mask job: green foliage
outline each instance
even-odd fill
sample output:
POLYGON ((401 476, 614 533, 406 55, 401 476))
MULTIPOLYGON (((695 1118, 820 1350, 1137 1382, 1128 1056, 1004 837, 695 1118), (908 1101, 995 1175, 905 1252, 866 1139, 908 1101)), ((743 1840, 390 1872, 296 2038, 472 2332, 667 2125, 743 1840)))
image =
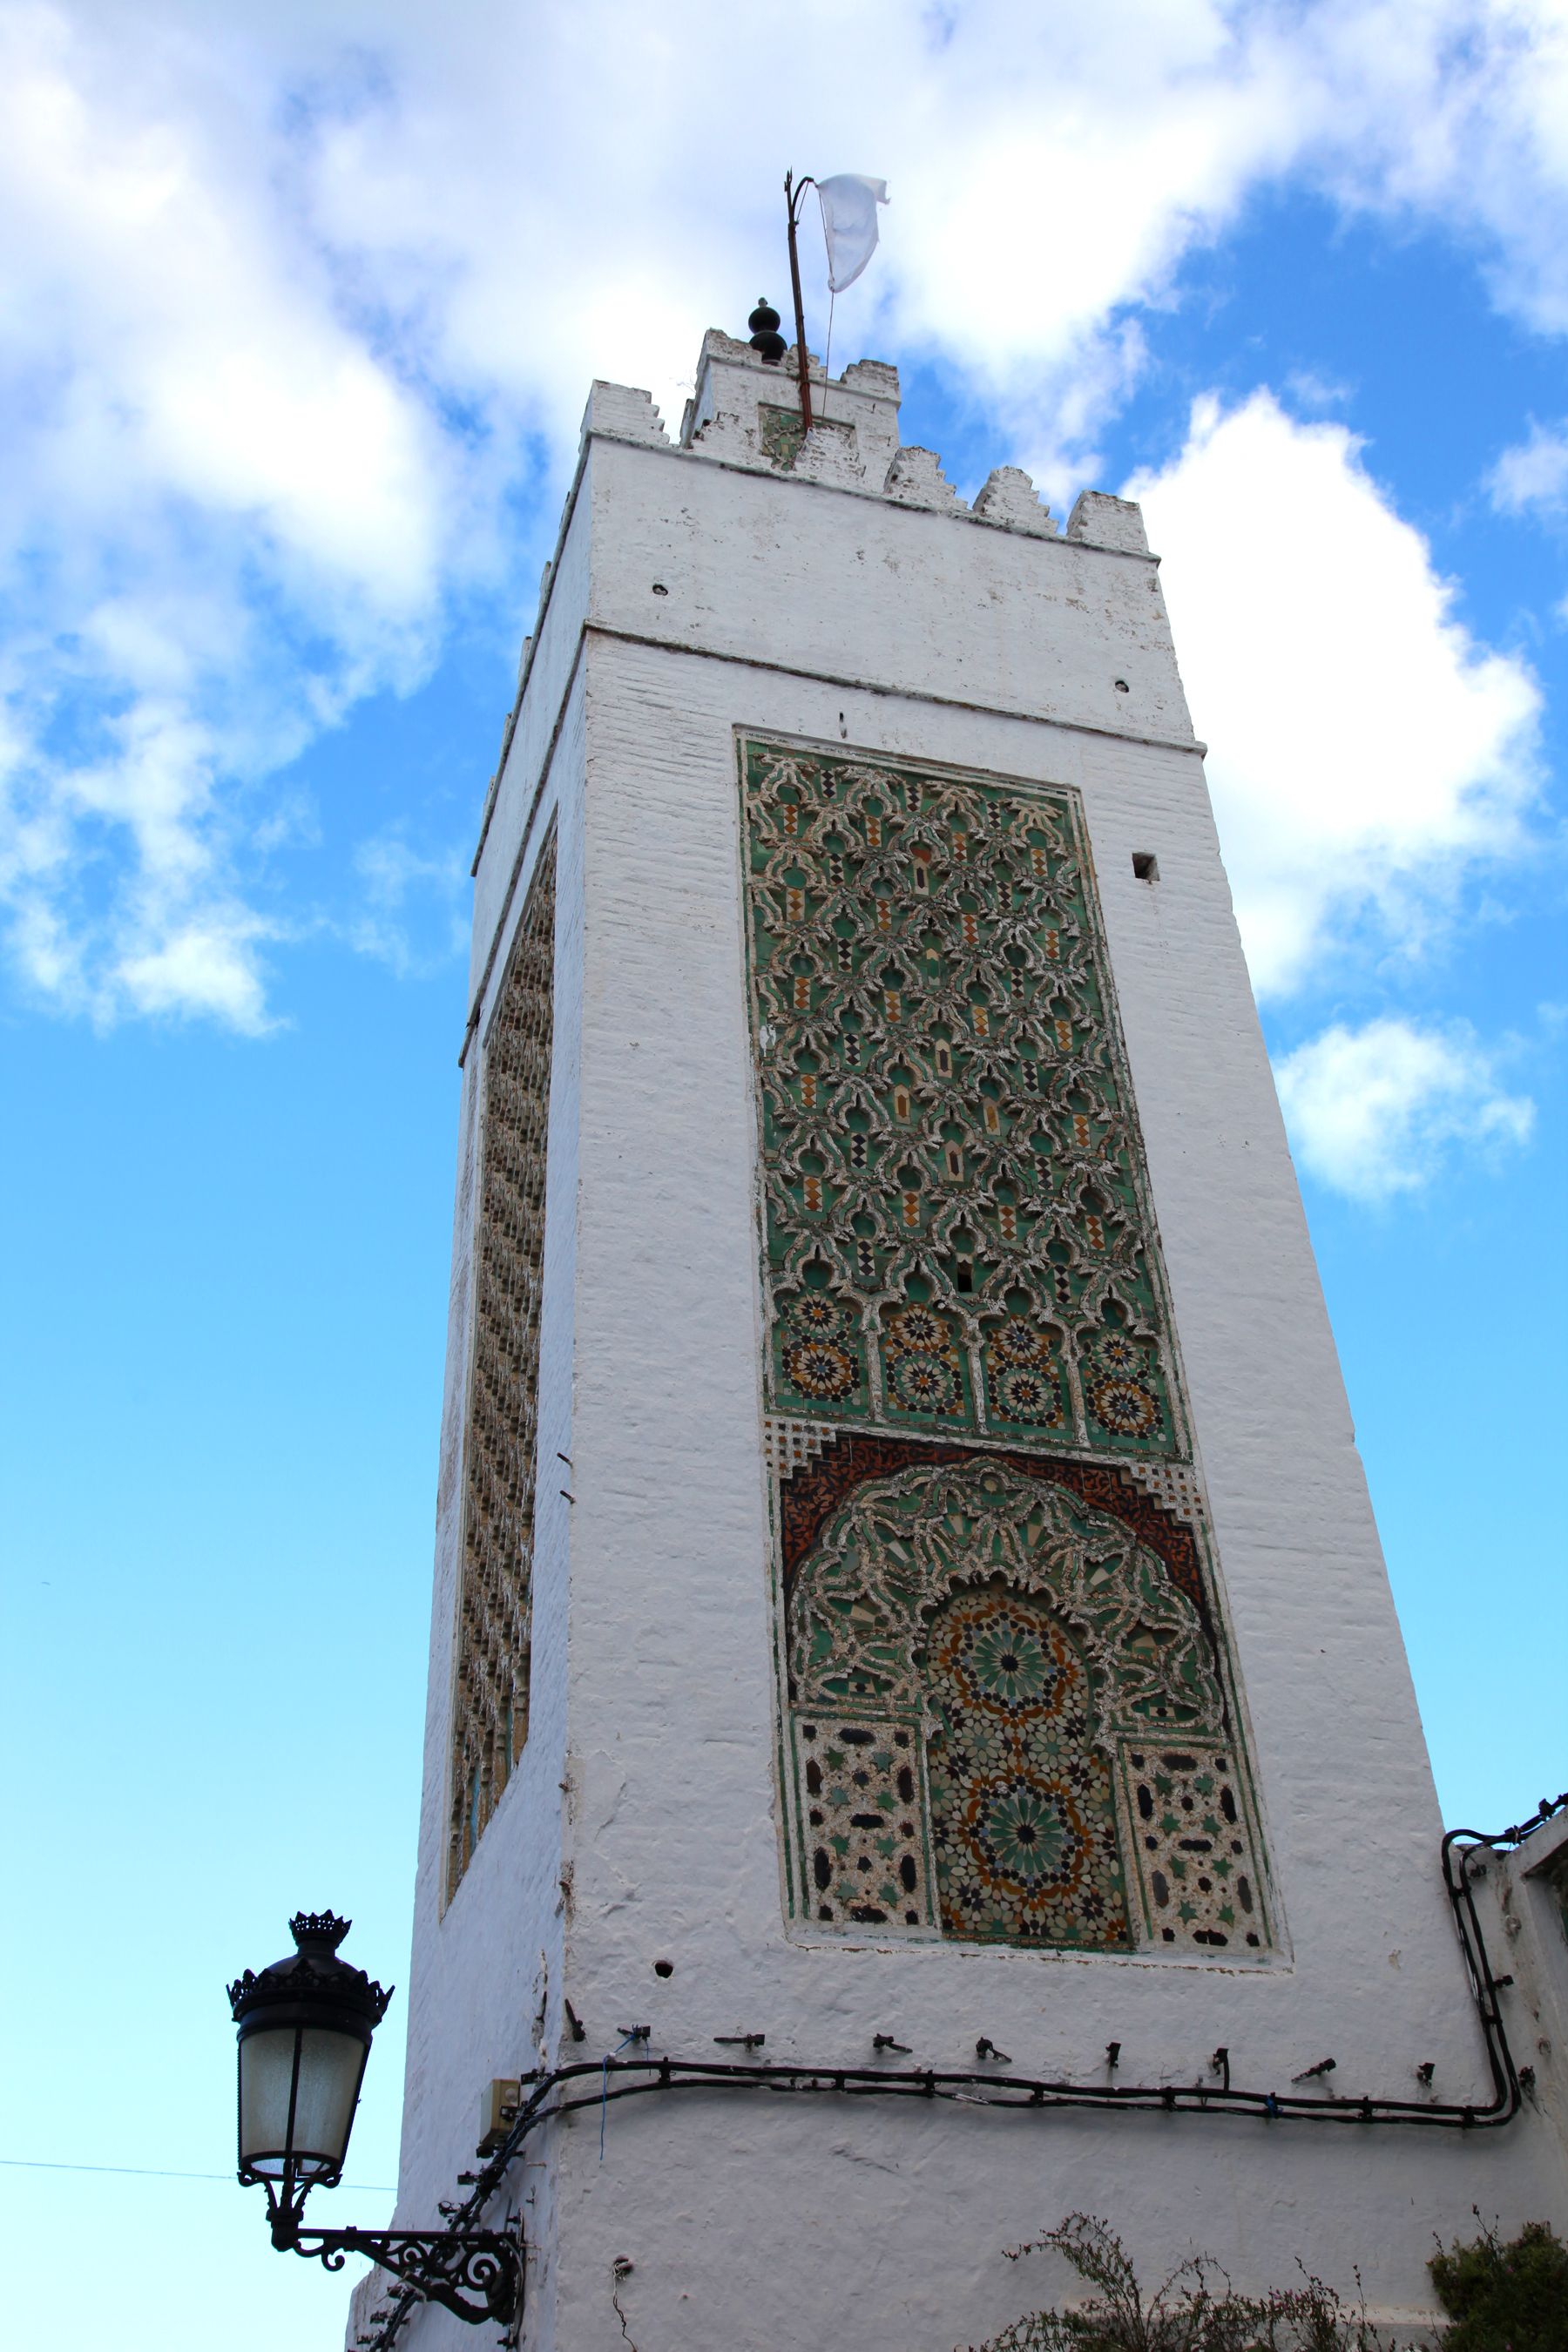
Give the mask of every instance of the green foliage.
POLYGON ((1483 2225, 1479 2238, 1440 2249, 1428 2263, 1433 2281, 1444 2306, 1455 2323, 1443 2338, 1443 2352, 1568 2352, 1568 2249, 1545 2222, 1531 2222, 1512 2240, 1504 2243, 1496 2226, 1483 2225))
POLYGON ((1038 2241, 1006 2251, 1011 2260, 1047 2246, 1060 2252, 1098 2294, 1077 2309, 1027 2314, 973 2352, 1394 2352, 1360 2311, 1346 2307, 1332 2290, 1303 2270, 1301 2285, 1253 2297, 1237 2294, 1217 2264, 1201 2256, 1184 2263, 1146 2300, 1122 2243, 1103 2221, 1076 2212, 1038 2241))

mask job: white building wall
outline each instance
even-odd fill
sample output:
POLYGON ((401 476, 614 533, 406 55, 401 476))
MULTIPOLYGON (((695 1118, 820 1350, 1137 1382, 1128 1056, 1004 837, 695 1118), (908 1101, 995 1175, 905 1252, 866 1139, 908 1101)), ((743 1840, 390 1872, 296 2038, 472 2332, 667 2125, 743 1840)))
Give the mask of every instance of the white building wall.
MULTIPOLYGON (((672 447, 642 394, 596 386, 580 482, 478 869, 475 982, 493 993, 542 830, 556 810, 562 852, 531 1730, 524 1759, 444 1920, 439 1914, 477 1055, 468 1062, 400 2220, 425 2224, 467 2160, 481 2087, 544 2054, 598 2058, 642 2023, 656 2053, 708 2059, 717 2035, 765 2031, 768 2058, 858 2066, 885 2031, 931 2066, 965 2066, 985 2033, 1026 2074, 1103 2082, 1105 2044, 1120 2041, 1121 2081, 1193 2084, 1225 2043, 1237 2084, 1271 2090, 1331 2053, 1336 2091, 1419 2096, 1414 2069, 1434 2060, 1433 2097, 1486 2104, 1491 2086, 1436 1860, 1440 1825, 1416 1710, 1160 596, 1134 509, 1086 501, 1065 541, 1004 480, 989 524, 952 503, 931 462, 892 461, 930 506, 885 496, 890 371, 866 371, 862 445, 883 463, 857 482, 840 435, 810 481, 776 474, 745 438, 762 371, 742 349, 710 336, 694 414, 727 457, 672 447), (784 1930, 773 1748, 773 1642, 762 1414, 756 1129, 745 992, 735 742, 740 729, 1073 787, 1082 797, 1271 1857, 1280 1949, 1266 1965, 828 1939, 784 1930), (1133 852, 1156 855, 1158 883, 1134 878, 1133 852), (563 1994, 588 2037, 563 2041, 563 1994)), ((1005 2115, 907 2101, 674 2093, 626 2103, 586 2116, 539 2136, 513 2177, 531 2244, 527 2344, 587 2352, 624 2343, 613 2287, 638 2352, 802 2352, 845 2337, 869 2352, 947 2352, 1064 2284, 1047 2257, 1007 2266, 1000 2252, 1079 2208, 1111 2221, 1151 2277, 1201 2247, 1247 2286, 1288 2282, 1298 2258, 1378 2309, 1431 2315, 1426 2255, 1479 2206, 1509 2225, 1566 2210, 1561 2139, 1532 2106, 1504 2130, 1461 2133, 1179 2115, 1005 2115)), ((427 2310, 405 2333, 416 2352, 486 2337, 427 2310)), ((857 415, 853 370, 832 397, 857 415)))

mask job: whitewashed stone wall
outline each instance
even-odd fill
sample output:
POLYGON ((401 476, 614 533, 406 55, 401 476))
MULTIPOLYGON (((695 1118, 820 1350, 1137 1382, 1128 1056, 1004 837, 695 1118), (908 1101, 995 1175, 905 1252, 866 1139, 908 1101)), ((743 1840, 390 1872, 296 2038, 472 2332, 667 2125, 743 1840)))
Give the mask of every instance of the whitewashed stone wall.
MULTIPOLYGON (((791 394, 745 347, 711 334, 679 446, 641 394, 601 384, 477 866, 473 1034, 481 1035, 541 840, 558 824, 560 920, 547 1231, 531 1736, 451 1907, 440 1909, 479 1053, 466 1064, 400 2222, 428 2225, 470 2154, 483 2085, 548 2058, 603 2055, 636 2023, 674 2056, 711 2057, 715 2036, 765 2031, 768 2057, 859 2065, 885 2031, 933 2066, 966 2065, 985 2033, 1025 2072, 1102 2081, 1105 2043, 1120 2041, 1123 2080, 1192 2084, 1223 2042, 1238 2083, 1271 2089, 1332 2053, 1335 2089, 1408 2097, 1430 2059, 1434 2097, 1485 2102, 1490 2085, 1436 1860, 1440 1825, 1418 1717, 1244 963, 1158 582, 1135 507, 1086 496, 1061 536, 1012 468, 964 508, 929 454, 897 447, 897 376, 866 362, 829 386, 829 425, 784 474, 762 451, 755 408, 791 394), (1272 1859, 1282 1954, 1263 1967, 786 1937, 782 1909, 757 1270, 756 1139, 744 989, 734 742, 740 729, 1068 785, 1082 794, 1272 1859), (588 2038, 565 2037, 568 1998, 588 2038)), ((1152 2274, 1204 2248, 1246 2286, 1289 2279, 1297 2256, 1378 2310, 1430 2318, 1426 2254, 1480 2207, 1510 2225, 1566 2210, 1559 2091, 1500 2132, 1451 2133, 1168 2116, 1004 2115, 911 2103, 674 2095, 627 2103, 578 2120, 539 2137, 512 2178, 531 2242, 527 2345, 542 2352, 609 2352, 625 2342, 612 2284, 638 2352, 949 2352, 1067 2284, 1046 2258, 1006 2265, 1000 2250, 1081 2208, 1109 2218, 1152 2274)), ((421 2352, 492 2336, 425 2310, 401 2339, 421 2352)))

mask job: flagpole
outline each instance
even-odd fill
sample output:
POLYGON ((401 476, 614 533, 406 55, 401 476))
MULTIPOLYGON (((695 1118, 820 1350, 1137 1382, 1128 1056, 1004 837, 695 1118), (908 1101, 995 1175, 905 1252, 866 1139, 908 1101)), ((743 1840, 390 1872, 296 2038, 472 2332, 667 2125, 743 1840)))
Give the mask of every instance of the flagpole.
POLYGON ((785 181, 788 249, 796 331, 797 367, 803 431, 809 435, 813 423, 809 379, 809 356, 806 342, 796 235, 798 205, 807 187, 815 184, 810 174, 795 186, 793 170, 786 171, 785 181))

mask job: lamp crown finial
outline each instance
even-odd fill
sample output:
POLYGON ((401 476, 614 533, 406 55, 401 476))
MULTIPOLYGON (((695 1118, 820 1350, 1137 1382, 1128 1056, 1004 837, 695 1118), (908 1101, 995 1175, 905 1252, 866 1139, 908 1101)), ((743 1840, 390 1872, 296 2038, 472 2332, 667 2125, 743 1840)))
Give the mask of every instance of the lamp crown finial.
POLYGON ((320 1914, 296 1913, 289 1922, 289 1929, 298 1948, 313 1946, 335 1951, 350 1931, 353 1922, 328 1910, 320 1914))
POLYGON ((297 1913, 289 1923, 295 1951, 259 1972, 247 1969, 226 1989, 237 2023, 282 2006, 320 2000, 356 2013, 373 2028, 384 2017, 394 1990, 373 1982, 365 1973, 340 1957, 337 1948, 350 1931, 352 1921, 326 1910, 321 1914, 297 1913))

